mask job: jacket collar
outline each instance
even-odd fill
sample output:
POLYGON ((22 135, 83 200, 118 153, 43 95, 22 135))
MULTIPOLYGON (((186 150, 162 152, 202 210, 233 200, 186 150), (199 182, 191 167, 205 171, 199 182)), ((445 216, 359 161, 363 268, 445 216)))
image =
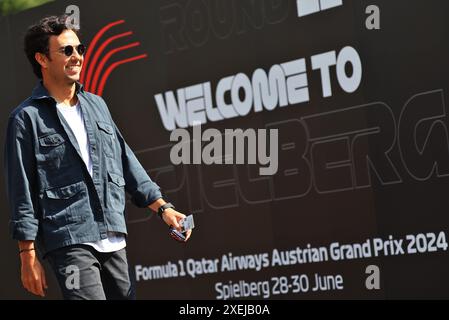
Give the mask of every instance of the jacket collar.
MULTIPOLYGON (((34 99, 39 99, 52 98, 50 94, 43 84, 42 79, 35 87, 32 92, 32 94, 31 98, 34 99)), ((76 87, 75 94, 82 93, 84 93, 84 89, 82 84, 78 82, 76 82, 76 87)))

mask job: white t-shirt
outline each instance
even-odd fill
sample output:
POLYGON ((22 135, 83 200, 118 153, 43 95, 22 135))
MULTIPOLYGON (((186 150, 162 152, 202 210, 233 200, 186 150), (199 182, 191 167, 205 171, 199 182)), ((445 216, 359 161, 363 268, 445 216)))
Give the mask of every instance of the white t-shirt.
MULTIPOLYGON (((84 119, 79 102, 74 106, 67 105, 63 103, 57 103, 56 107, 60 113, 61 113, 71 129, 76 138, 81 154, 83 160, 90 175, 92 176, 92 163, 90 153, 90 147, 88 138, 84 123, 84 119)), ((96 242, 88 242, 83 244, 89 245, 99 252, 112 252, 120 250, 126 247, 126 242, 125 237, 122 233, 108 232, 108 238, 100 240, 96 242)))

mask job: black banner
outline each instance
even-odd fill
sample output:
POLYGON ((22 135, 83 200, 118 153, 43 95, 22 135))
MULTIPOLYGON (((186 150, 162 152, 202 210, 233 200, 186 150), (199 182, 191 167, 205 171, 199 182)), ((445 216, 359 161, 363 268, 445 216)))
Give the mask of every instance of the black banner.
MULTIPOLYGON (((180 244, 169 238, 167 227, 154 215, 127 202, 128 236, 128 255, 139 299, 366 299, 449 298, 449 260, 447 255, 449 158, 448 109, 446 105, 449 89, 448 1, 256 0, 60 1, 0 19, 0 38, 4 49, 0 50, 2 123, 5 130, 8 113, 29 95, 36 82, 22 49, 23 36, 27 26, 48 14, 62 14, 70 4, 79 8, 82 41, 88 45, 82 77, 86 90, 103 96, 117 125, 143 165, 180 212, 194 215, 196 227, 188 244, 180 244), (277 129, 277 155, 268 162, 258 153, 253 163, 237 163, 238 156, 251 150, 249 143, 234 152, 234 161, 205 164, 204 148, 208 145, 204 133, 213 128, 224 147, 230 129, 255 130, 257 151, 263 146, 259 132, 277 129), (177 142, 170 140, 171 132, 184 128, 191 139, 189 163, 174 164, 170 154, 177 142)), ((0 190, 3 215, 2 247, 4 254, 1 267, 9 282, 0 289, 2 298, 30 298, 21 285, 16 245, 7 235, 8 207, 3 183, 0 190)), ((49 298, 60 297, 54 281, 50 283, 49 298)))

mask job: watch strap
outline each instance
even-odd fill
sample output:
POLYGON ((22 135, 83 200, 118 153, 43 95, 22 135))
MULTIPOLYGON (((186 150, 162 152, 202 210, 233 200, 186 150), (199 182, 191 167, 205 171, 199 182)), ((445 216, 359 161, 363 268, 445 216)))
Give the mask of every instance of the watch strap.
POLYGON ((174 205, 169 202, 159 207, 157 212, 158 216, 162 219, 162 214, 164 211, 165 210, 169 208, 175 208, 174 205))

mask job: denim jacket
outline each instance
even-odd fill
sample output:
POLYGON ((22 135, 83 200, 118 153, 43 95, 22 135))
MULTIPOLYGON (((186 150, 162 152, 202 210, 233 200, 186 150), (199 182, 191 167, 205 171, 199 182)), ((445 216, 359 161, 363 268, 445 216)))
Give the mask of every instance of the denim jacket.
POLYGON ((77 94, 84 119, 89 142, 93 173, 91 177, 82 158, 76 139, 69 126, 56 107, 56 102, 49 94, 41 82, 33 91, 31 96, 12 111, 9 118, 5 146, 5 168, 8 196, 11 212, 10 231, 14 240, 34 240, 44 254, 59 247, 104 239, 109 231, 127 233, 124 215, 125 203, 125 190, 131 197, 131 201, 137 206, 143 208, 162 197, 158 185, 152 181, 131 150, 113 121, 106 104, 101 97, 84 91, 81 85, 77 83, 77 94))

